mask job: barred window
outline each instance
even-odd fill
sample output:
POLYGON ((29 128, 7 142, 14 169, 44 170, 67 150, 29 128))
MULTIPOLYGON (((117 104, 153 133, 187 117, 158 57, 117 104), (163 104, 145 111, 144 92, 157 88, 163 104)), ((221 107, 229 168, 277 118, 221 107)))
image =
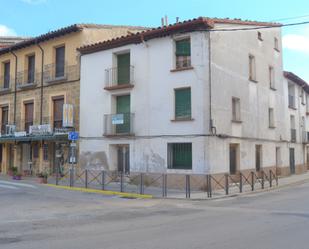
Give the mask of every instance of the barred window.
POLYGON ((180 169, 191 170, 192 168, 192 143, 169 143, 168 146, 168 168, 171 169, 180 169))

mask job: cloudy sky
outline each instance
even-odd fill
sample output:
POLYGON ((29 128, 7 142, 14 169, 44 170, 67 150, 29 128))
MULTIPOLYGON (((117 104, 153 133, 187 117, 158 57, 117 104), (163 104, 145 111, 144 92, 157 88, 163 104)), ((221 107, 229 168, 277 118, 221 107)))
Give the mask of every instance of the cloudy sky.
MULTIPOLYGON (((240 18, 253 20, 272 21, 277 20, 282 23, 291 23, 309 21, 309 0, 301 0, 288 1, 280 0, 218 0, 214 1, 200 0, 157 0, 153 1, 141 0, 119 0, 115 1, 105 0, 0 0, 0 6, 1 10, 0 19, 0 35, 10 36, 14 35, 27 36, 35 36, 65 26, 75 23, 90 23, 121 24, 151 26, 159 26, 161 16, 168 15, 170 22, 174 22, 176 17, 180 17, 180 21, 200 16, 240 18)), ((304 79, 309 82, 309 25, 300 25, 302 26, 289 27, 283 28, 284 65, 284 69, 294 72, 304 79)))

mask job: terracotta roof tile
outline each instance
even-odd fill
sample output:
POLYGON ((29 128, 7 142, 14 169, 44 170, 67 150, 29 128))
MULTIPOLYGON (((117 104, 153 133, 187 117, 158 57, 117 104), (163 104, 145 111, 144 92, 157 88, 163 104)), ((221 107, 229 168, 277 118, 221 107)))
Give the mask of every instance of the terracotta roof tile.
POLYGON ((279 27, 282 25, 278 23, 265 22, 261 22, 245 20, 237 19, 229 19, 227 18, 223 19, 217 18, 200 17, 173 24, 148 30, 125 36, 123 36, 109 40, 95 43, 77 48, 82 54, 86 54, 117 47, 124 46, 124 45, 141 43, 141 42, 155 38, 170 35, 174 33, 199 30, 212 29, 216 23, 235 24, 247 25, 260 26, 270 26, 279 27))
POLYGON ((26 47, 45 41, 58 37, 74 32, 78 32, 86 28, 94 28, 103 29, 115 27, 131 28, 132 29, 139 30, 137 29, 143 30, 147 29, 146 27, 136 26, 114 25, 89 24, 74 24, 69 26, 52 31, 49 32, 27 40, 19 42, 11 46, 0 49, 0 55, 3 54, 7 53, 12 50, 17 50, 26 47))

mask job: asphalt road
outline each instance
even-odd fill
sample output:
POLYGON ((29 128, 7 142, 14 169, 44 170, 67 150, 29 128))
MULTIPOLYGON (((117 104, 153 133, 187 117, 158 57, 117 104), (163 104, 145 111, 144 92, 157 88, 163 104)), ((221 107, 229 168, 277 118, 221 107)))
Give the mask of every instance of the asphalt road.
POLYGON ((7 249, 74 249, 131 249, 135 248, 152 249, 197 249, 201 248, 222 249, 228 248, 243 249, 296 249, 309 249, 309 183, 289 188, 277 190, 271 192, 219 200, 205 201, 165 200, 141 200, 125 199, 117 197, 106 197, 96 194, 82 193, 32 184, 21 185, 11 182, 0 180, 0 249, 7 249))

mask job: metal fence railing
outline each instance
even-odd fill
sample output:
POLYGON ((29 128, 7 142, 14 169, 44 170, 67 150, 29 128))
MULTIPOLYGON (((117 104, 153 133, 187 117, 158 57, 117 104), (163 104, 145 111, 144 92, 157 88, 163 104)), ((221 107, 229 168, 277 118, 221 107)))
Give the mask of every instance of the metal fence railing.
POLYGON ((126 85, 132 85, 133 87, 134 81, 134 66, 130 65, 126 66, 128 67, 118 67, 110 68, 105 70, 105 88, 109 88, 117 86, 126 85))
POLYGON ((16 79, 17 88, 22 89, 30 88, 31 87, 35 87, 41 83, 41 73, 37 72, 38 71, 24 70, 26 71, 21 71, 17 73, 17 81, 16 79))
POLYGON ((120 114, 105 114, 104 117, 104 135, 109 135, 128 134, 134 134, 134 126, 133 128, 134 120, 134 113, 122 113, 120 114))
POLYGON ((267 188, 271 188, 278 185, 278 176, 274 170, 270 170, 266 171, 262 170, 258 172, 253 171, 246 173, 240 173, 236 175, 224 174, 217 175, 205 174, 180 174, 158 173, 146 173, 142 172, 136 173, 132 173, 128 175, 116 171, 94 170, 90 169, 78 170, 70 168, 62 173, 57 173, 48 178, 49 183, 54 183, 57 185, 63 185, 81 187, 93 189, 108 190, 120 192, 125 192, 141 194, 149 194, 155 197, 185 198, 200 199, 210 198, 218 196, 229 195, 237 193, 249 192, 267 188))
POLYGON ((47 84, 52 84, 58 82, 79 80, 79 67, 77 64, 73 65, 69 65, 66 63, 60 65, 53 63, 55 64, 52 64, 44 65, 44 83, 47 84))

